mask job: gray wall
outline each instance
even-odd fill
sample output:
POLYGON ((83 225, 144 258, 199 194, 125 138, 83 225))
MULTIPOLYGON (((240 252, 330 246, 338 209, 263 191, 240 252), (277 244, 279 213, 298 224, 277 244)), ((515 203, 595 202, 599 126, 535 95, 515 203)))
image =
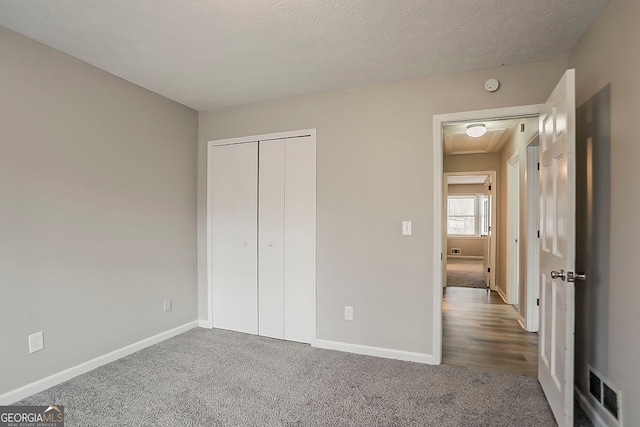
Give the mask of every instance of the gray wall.
POLYGON ((0 394, 197 318, 196 285, 196 176, 197 116, 196 112, 0 27, 0 358, 0 394), (43 330, 45 350, 28 354, 27 335, 43 330), (163 298, 173 297, 173 311, 163 314, 163 298))
MULTIPOLYGON (((610 267, 608 276, 596 277, 603 283, 608 283, 608 298, 607 307, 588 314, 595 316, 593 337, 587 348, 582 346, 577 349, 581 361, 590 363, 608 379, 614 387, 622 390, 622 414, 625 426, 640 425, 640 372, 637 367, 640 356, 640 334, 637 329, 640 322, 640 289, 637 271, 635 267, 640 251, 640 228, 636 225, 640 214, 640 196, 638 190, 640 179, 640 149, 636 126, 640 109, 640 57, 637 53, 640 36, 638 21, 640 14, 640 3, 636 0, 616 0, 610 2, 596 21, 583 37, 569 58, 570 65, 576 68, 577 89, 577 105, 581 105, 609 83, 611 88, 611 173, 610 220, 601 227, 609 227, 610 249, 609 253, 610 267), (598 348, 596 355, 589 348, 598 348)), ((575 373, 579 386, 584 390, 584 370, 575 373)), ((589 306, 584 306, 579 310, 589 310, 589 306)))
POLYGON ((201 113, 199 123, 199 262, 200 318, 206 317, 206 140, 317 127, 317 335, 321 339, 432 354, 433 288, 433 137, 433 114, 540 103, 545 101, 566 68, 564 59, 538 63, 384 84, 247 105, 201 113), (482 84, 492 76, 502 82, 499 92, 487 93, 482 84), (401 220, 413 220, 413 237, 401 237, 401 220), (354 306, 354 322, 343 321, 344 305, 354 306))

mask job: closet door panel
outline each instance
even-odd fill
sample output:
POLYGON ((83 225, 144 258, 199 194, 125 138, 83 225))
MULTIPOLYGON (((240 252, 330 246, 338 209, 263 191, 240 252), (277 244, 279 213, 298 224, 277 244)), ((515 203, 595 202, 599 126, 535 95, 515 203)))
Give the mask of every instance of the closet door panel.
POLYGON ((309 136, 285 140, 285 251, 284 266, 285 283, 284 296, 284 339, 301 342, 310 343, 315 335, 316 243, 316 194, 315 143, 309 136))
POLYGON ((284 188, 285 167, 284 162, 284 140, 278 140, 260 142, 259 157, 259 329, 259 335, 282 339, 284 335, 284 188))
POLYGON ((212 190, 211 210, 213 271, 213 327, 257 334, 257 170, 258 154, 257 143, 244 144, 214 147, 210 150, 212 170, 210 183, 212 190))
POLYGON ((234 161, 234 261, 234 317, 235 331, 258 334, 258 277, 257 266, 258 258, 257 237, 258 229, 258 143, 235 144, 236 155, 234 161))
POLYGON ((211 172, 209 185, 212 189, 211 207, 209 222, 211 226, 212 239, 213 285, 213 326, 217 328, 234 329, 234 254, 233 250, 234 244, 234 197, 233 172, 235 154, 232 146, 213 147, 209 152, 210 157, 211 172))

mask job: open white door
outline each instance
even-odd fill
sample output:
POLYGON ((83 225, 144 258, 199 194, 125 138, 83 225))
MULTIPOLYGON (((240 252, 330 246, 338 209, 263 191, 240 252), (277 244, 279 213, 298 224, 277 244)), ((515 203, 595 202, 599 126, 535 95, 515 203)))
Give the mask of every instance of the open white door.
POLYGON ((573 426, 574 340, 574 292, 575 222, 575 70, 567 70, 546 103, 544 112, 540 116, 540 206, 541 210, 540 273, 541 286, 540 303, 540 325, 538 374, 540 382, 559 427, 573 426))

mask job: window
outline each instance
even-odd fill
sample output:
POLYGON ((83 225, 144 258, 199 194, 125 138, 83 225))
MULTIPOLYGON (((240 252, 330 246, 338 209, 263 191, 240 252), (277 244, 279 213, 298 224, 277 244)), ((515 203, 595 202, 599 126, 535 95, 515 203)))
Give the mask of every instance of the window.
POLYGON ((480 194, 475 194, 471 195, 448 195, 448 216, 447 231, 448 235, 476 237, 487 235, 489 234, 490 216, 490 204, 489 199, 486 195, 480 194))

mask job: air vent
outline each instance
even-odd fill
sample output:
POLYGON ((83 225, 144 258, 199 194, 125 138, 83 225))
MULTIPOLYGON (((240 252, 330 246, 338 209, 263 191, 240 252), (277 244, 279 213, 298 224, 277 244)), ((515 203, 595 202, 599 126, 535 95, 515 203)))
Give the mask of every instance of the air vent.
POLYGON ((602 381, 597 374, 590 370, 589 371, 589 392, 598 402, 602 403, 602 381))
POLYGON ((451 248, 451 254, 461 254, 461 248, 451 248))
POLYGON ((618 393, 611 388, 605 383, 603 383, 603 405, 616 420, 620 419, 619 418, 619 410, 618 393))

